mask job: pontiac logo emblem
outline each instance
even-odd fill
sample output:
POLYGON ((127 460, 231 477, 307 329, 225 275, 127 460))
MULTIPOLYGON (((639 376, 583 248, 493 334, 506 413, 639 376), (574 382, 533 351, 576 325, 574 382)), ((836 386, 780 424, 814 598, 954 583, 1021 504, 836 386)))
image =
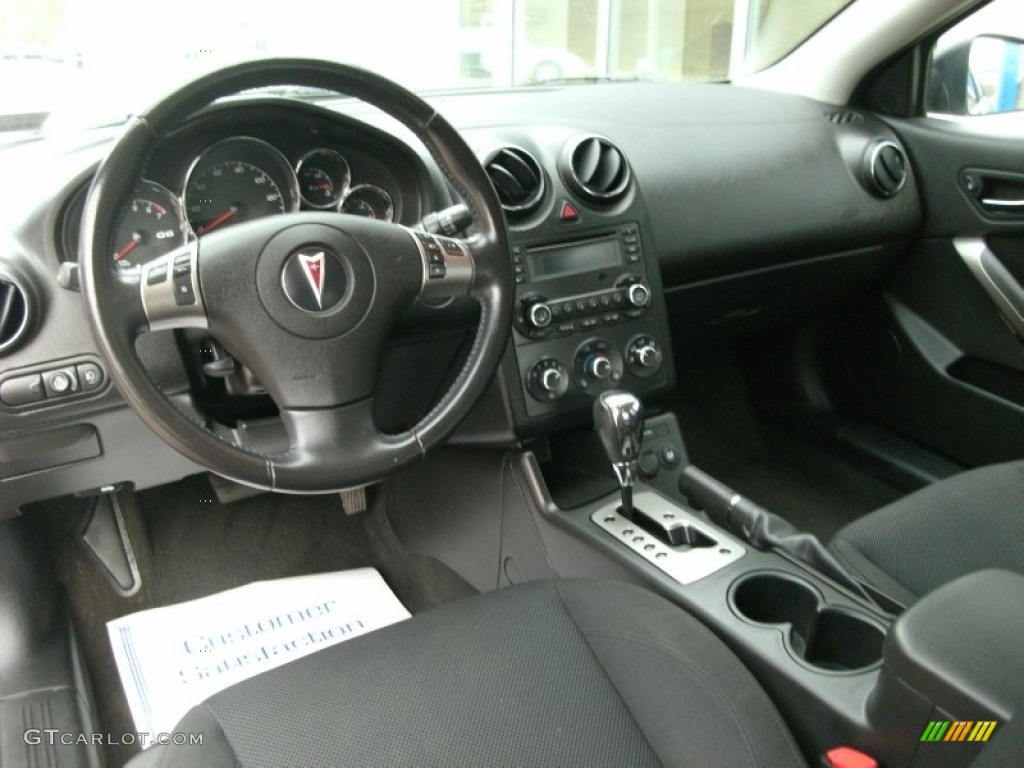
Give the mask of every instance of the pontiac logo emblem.
POLYGON ((319 308, 323 309, 322 299, 324 280, 324 252, 320 251, 311 255, 299 253, 298 258, 305 271, 307 277, 316 299, 319 308))
POLYGON ((310 245, 301 248, 290 255, 285 262, 282 274, 282 286, 286 296, 293 305, 306 312, 314 314, 326 313, 339 304, 345 295, 348 283, 346 270, 336 255, 323 247, 310 245))

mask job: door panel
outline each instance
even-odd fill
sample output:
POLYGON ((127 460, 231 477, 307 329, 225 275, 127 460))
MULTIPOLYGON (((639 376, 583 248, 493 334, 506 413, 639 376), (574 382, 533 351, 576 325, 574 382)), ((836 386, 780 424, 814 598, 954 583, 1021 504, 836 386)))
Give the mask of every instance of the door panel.
POLYGON ((1016 200, 1024 185, 1024 135, 985 135, 986 117, 960 123, 923 118, 892 123, 914 163, 925 214, 921 237, 896 274, 886 282, 880 297, 835 327, 831 348, 833 379, 842 402, 851 409, 967 466, 1024 458, 1024 210, 992 204, 992 200, 1016 200))

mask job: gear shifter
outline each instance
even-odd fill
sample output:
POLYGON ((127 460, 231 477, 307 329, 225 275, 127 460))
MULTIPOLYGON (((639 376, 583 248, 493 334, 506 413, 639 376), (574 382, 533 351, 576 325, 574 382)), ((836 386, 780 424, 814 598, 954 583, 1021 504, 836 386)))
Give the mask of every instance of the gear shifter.
POLYGON ((600 438, 620 485, 622 502, 620 513, 632 521, 634 511, 631 492, 636 478, 644 427, 644 409, 639 399, 630 392, 611 390, 600 394, 595 400, 593 411, 594 427, 600 438))

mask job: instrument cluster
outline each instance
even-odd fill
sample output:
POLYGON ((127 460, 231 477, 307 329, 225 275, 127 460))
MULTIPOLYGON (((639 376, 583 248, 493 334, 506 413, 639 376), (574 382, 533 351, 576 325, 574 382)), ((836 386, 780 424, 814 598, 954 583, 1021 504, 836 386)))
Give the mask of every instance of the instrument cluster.
POLYGON ((183 188, 178 192, 148 178, 141 179, 121 211, 111 249, 113 262, 122 270, 135 270, 190 240, 244 221, 303 209, 330 211, 392 221, 396 212, 391 194, 379 185, 364 182, 354 184, 348 160, 335 148, 322 146, 306 150, 294 164, 277 148, 265 140, 248 136, 233 136, 212 143, 193 159, 185 175, 183 188))

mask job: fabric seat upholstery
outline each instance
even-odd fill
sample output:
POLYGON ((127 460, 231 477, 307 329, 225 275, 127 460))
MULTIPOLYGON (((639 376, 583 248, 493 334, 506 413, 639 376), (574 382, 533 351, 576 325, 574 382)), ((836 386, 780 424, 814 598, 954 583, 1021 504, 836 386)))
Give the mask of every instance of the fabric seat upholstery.
POLYGON ((168 745, 149 749, 130 762, 130 768, 230 766, 489 766, 785 766, 806 765, 776 708, 749 672, 716 636, 686 612, 645 590, 618 582, 561 581, 535 583, 470 598, 313 654, 218 693, 184 717, 177 730, 204 733, 204 747, 168 745))
POLYGON ((949 581, 977 570, 1000 568, 1024 573, 1024 461, 987 466, 962 473, 923 488, 846 526, 837 533, 830 545, 831 550, 855 576, 904 606, 949 581))

